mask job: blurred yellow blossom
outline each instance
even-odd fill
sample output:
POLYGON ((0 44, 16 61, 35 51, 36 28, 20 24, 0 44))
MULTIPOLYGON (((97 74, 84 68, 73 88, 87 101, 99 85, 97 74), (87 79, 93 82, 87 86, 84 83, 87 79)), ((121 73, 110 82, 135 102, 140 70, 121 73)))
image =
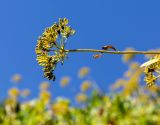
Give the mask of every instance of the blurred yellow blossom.
POLYGON ((46 104, 48 104, 50 100, 51 96, 50 92, 46 91, 41 91, 39 95, 39 96, 41 100, 42 101, 46 104))
POLYGON ((79 103, 84 102, 87 100, 87 95, 83 93, 79 93, 76 97, 76 101, 79 103))
POLYGON ((62 115, 66 114, 69 110, 69 103, 66 101, 59 101, 55 103, 52 105, 52 110, 55 115, 62 115))
POLYGON ((8 98, 5 100, 5 104, 10 105, 14 104, 16 101, 13 97, 13 100, 12 98, 8 98))
POLYGON ((22 103, 21 106, 21 110, 25 110, 23 111, 28 110, 29 110, 33 108, 34 107, 30 104, 31 102, 30 101, 28 102, 22 103))
POLYGON ((71 79, 69 76, 65 76, 61 78, 60 83, 61 86, 64 87, 69 84, 69 83, 71 79))
POLYGON ((128 96, 132 94, 135 92, 135 90, 137 90, 139 85, 138 85, 139 83, 138 81, 136 81, 136 78, 132 78, 132 79, 130 79, 129 81, 127 81, 127 84, 123 86, 124 89, 123 90, 124 95, 128 96), (134 81, 135 80, 135 81, 134 81))
POLYGON ((136 70, 142 70, 138 67, 140 66, 139 63, 135 62, 133 62, 129 64, 129 70, 124 73, 124 76, 128 78, 131 77, 136 70))
POLYGON ((25 89, 21 91, 21 95, 24 97, 26 97, 30 95, 30 90, 29 89, 25 89))
POLYGON ((17 102, 17 100, 13 98, 9 98, 5 100, 5 110, 8 115, 12 115, 10 114, 15 115, 12 113, 16 112, 17 102))
POLYGON ((20 74, 16 74, 12 76, 12 80, 14 83, 18 83, 22 80, 22 76, 20 74))
POLYGON ((50 86, 48 82, 45 81, 41 83, 40 86, 40 90, 43 91, 48 90, 50 86))
POLYGON ((89 74, 90 70, 88 67, 82 67, 79 71, 78 73, 78 77, 81 78, 83 78, 89 74))
MULTIPOLYGON (((134 58, 135 55, 133 54, 124 54, 122 58, 123 61, 126 62, 127 62, 134 58)), ((125 51, 135 51, 135 49, 133 48, 126 48, 125 51)))
POLYGON ((137 89, 138 91, 138 89, 140 85, 139 86, 140 82, 140 78, 142 73, 141 70, 137 69, 134 73, 133 71, 133 75, 127 80, 126 79, 126 83, 127 84, 123 85, 124 90, 123 88, 123 91, 125 95, 129 95, 133 94, 137 89))
POLYGON ((85 91, 84 92, 88 90, 91 86, 91 82, 87 80, 85 81, 81 84, 81 91, 85 91))
POLYGON ((142 74, 142 70, 139 68, 137 68, 138 64, 136 63, 132 63, 130 66, 128 71, 124 74, 125 76, 125 78, 118 79, 112 86, 113 89, 123 88, 121 89, 123 90, 122 93, 127 96, 131 95, 138 89, 140 85, 139 86, 140 82, 140 78, 142 74))
POLYGON ((125 80, 121 78, 119 79, 117 79, 115 83, 111 86, 111 89, 114 89, 112 90, 117 89, 121 87, 125 84, 126 84, 126 80, 125 80))
POLYGON ((148 87, 148 86, 144 88, 147 90, 151 92, 157 93, 160 92, 160 86, 153 85, 153 86, 148 87))
POLYGON ((127 71, 124 73, 124 77, 128 77, 127 78, 132 76, 133 72, 132 73, 129 69, 129 71, 127 71))
POLYGON ((19 96, 20 94, 20 92, 18 88, 12 88, 8 90, 8 94, 10 97, 14 97, 15 98, 19 96))

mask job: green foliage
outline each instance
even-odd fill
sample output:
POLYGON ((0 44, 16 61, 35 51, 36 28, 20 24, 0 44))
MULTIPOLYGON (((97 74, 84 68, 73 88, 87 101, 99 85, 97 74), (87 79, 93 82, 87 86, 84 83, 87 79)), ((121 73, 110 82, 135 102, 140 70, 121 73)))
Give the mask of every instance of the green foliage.
MULTIPOLYGON (((10 97, 6 99, 3 104, 0 105, 0 124, 3 125, 156 125, 160 124, 160 87, 157 86, 147 87, 140 86, 140 79, 142 72, 138 67, 138 63, 133 62, 129 64, 129 69, 125 72, 124 76, 115 82, 112 86, 112 91, 106 94, 103 92, 101 90, 95 82, 89 81, 88 74, 90 73, 88 67, 82 67, 77 75, 81 74, 83 76, 83 80, 81 86, 84 89, 80 89, 80 93, 76 96, 75 96, 79 105, 74 107, 71 103, 69 99, 58 97, 54 100, 51 100, 51 96, 49 90, 49 83, 43 81, 40 87, 40 92, 39 97, 33 100, 29 100, 25 102, 19 102, 17 98, 21 95, 21 91, 16 88, 11 88, 8 93, 10 97), (115 89, 120 89, 120 92, 115 89)), ((69 83, 68 77, 65 77, 60 81, 66 85, 62 84, 63 88, 67 86, 69 83)))
POLYGON ((70 100, 63 99, 55 101, 54 103, 44 104, 43 101, 38 99, 30 102, 18 104, 18 101, 14 107, 10 107, 10 105, 1 105, 0 110, 0 124, 5 125, 24 125, 22 124, 29 125, 84 125, 104 125, 108 124, 115 125, 158 125, 160 122, 160 101, 158 98, 155 102, 151 95, 147 95, 147 100, 141 99, 143 96, 142 94, 136 97, 132 96, 126 97, 121 93, 112 95, 111 98, 105 95, 101 95, 97 92, 92 95, 88 100, 83 108, 74 107, 69 105, 68 102, 70 100), (18 105, 19 109, 20 110, 16 110, 18 105))

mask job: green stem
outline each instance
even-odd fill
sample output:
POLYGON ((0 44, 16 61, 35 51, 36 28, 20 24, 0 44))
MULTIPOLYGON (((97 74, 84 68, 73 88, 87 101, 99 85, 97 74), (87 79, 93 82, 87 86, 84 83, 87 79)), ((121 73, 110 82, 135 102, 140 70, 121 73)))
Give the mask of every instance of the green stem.
POLYGON ((104 50, 90 49, 72 49, 70 50, 65 50, 65 52, 97 52, 101 53, 114 54, 160 54, 160 51, 108 51, 104 50))

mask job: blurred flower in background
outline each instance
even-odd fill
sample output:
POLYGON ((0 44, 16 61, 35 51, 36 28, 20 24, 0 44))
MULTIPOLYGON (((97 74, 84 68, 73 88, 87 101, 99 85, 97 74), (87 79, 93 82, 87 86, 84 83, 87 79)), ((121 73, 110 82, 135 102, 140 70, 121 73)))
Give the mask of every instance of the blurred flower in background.
POLYGON ((21 93, 22 97, 26 97, 30 95, 31 93, 29 89, 25 89, 21 91, 21 93))
POLYGON ((84 103, 87 99, 87 95, 83 93, 80 93, 76 95, 76 101, 79 103, 84 103))
POLYGON ((72 79, 68 76, 65 76, 61 78, 60 83, 61 87, 64 87, 68 85, 71 80, 72 79))
POLYGON ((41 81, 39 88, 41 91, 45 91, 49 89, 50 85, 49 86, 49 82, 43 81, 42 83, 41 81))
POLYGON ((52 110, 55 115, 66 115, 64 114, 68 113, 69 109, 69 104, 70 104, 68 100, 64 99, 60 99, 56 101, 52 106, 52 110))
POLYGON ((17 88, 14 87, 8 90, 8 95, 12 98, 17 98, 20 94, 20 90, 17 88))
POLYGON ((19 83, 22 79, 22 76, 20 74, 17 74, 13 75, 11 80, 15 83, 19 83))
POLYGON ((81 91, 85 92, 86 91, 91 87, 91 81, 87 80, 85 80, 84 82, 83 80, 83 84, 82 82, 80 89, 81 87, 81 91))
POLYGON ((39 94, 39 96, 40 100, 46 104, 48 104, 50 101, 51 97, 51 93, 48 91, 41 91, 39 94))
POLYGON ((80 68, 80 69, 78 73, 78 77, 80 78, 83 78, 89 74, 90 70, 88 67, 84 67, 80 68))

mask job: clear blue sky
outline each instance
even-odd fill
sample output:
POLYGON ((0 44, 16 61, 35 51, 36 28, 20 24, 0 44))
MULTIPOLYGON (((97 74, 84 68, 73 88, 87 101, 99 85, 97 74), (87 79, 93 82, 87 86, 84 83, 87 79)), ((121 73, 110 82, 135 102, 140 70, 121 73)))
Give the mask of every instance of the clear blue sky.
MULTIPOLYGON (((14 85, 10 80, 13 74, 18 73, 23 76, 23 80, 19 86, 19 88, 30 88, 32 92, 31 98, 37 97, 38 91, 38 86, 40 82, 45 80, 42 75, 41 67, 37 64, 36 59, 35 51, 34 51, 38 36, 43 32, 44 28, 51 25, 60 18, 67 17, 70 21, 70 25, 76 30, 76 34, 68 40, 67 48, 101 48, 101 46, 108 44, 114 45, 118 50, 122 50, 128 47, 133 47, 138 50, 146 50, 159 47, 160 43, 160 1, 158 0, 151 1, 147 0, 0 0, 0 47, 1 45, 0 52, 0 98, 4 98, 6 90, 14 85)), ((126 69, 126 65, 121 62, 121 56, 113 55, 114 56, 106 55, 97 61, 92 58, 92 54, 77 53, 69 55, 69 60, 65 62, 63 67, 59 65, 56 70, 57 79, 52 85, 51 92, 52 90, 53 97, 58 96, 72 97, 76 94, 71 89, 73 86, 78 91, 79 86, 81 81, 77 80, 77 72, 80 67, 85 66, 89 66, 91 69, 91 75, 103 90, 107 91, 110 84, 114 82, 117 78, 121 77, 123 73, 126 69), (72 77, 72 80, 70 84, 67 88, 63 89, 59 87, 59 80, 63 75, 68 75, 72 77)), ((136 57, 137 61, 140 59, 136 57)), ((141 55, 140 58, 143 58, 141 55)))

